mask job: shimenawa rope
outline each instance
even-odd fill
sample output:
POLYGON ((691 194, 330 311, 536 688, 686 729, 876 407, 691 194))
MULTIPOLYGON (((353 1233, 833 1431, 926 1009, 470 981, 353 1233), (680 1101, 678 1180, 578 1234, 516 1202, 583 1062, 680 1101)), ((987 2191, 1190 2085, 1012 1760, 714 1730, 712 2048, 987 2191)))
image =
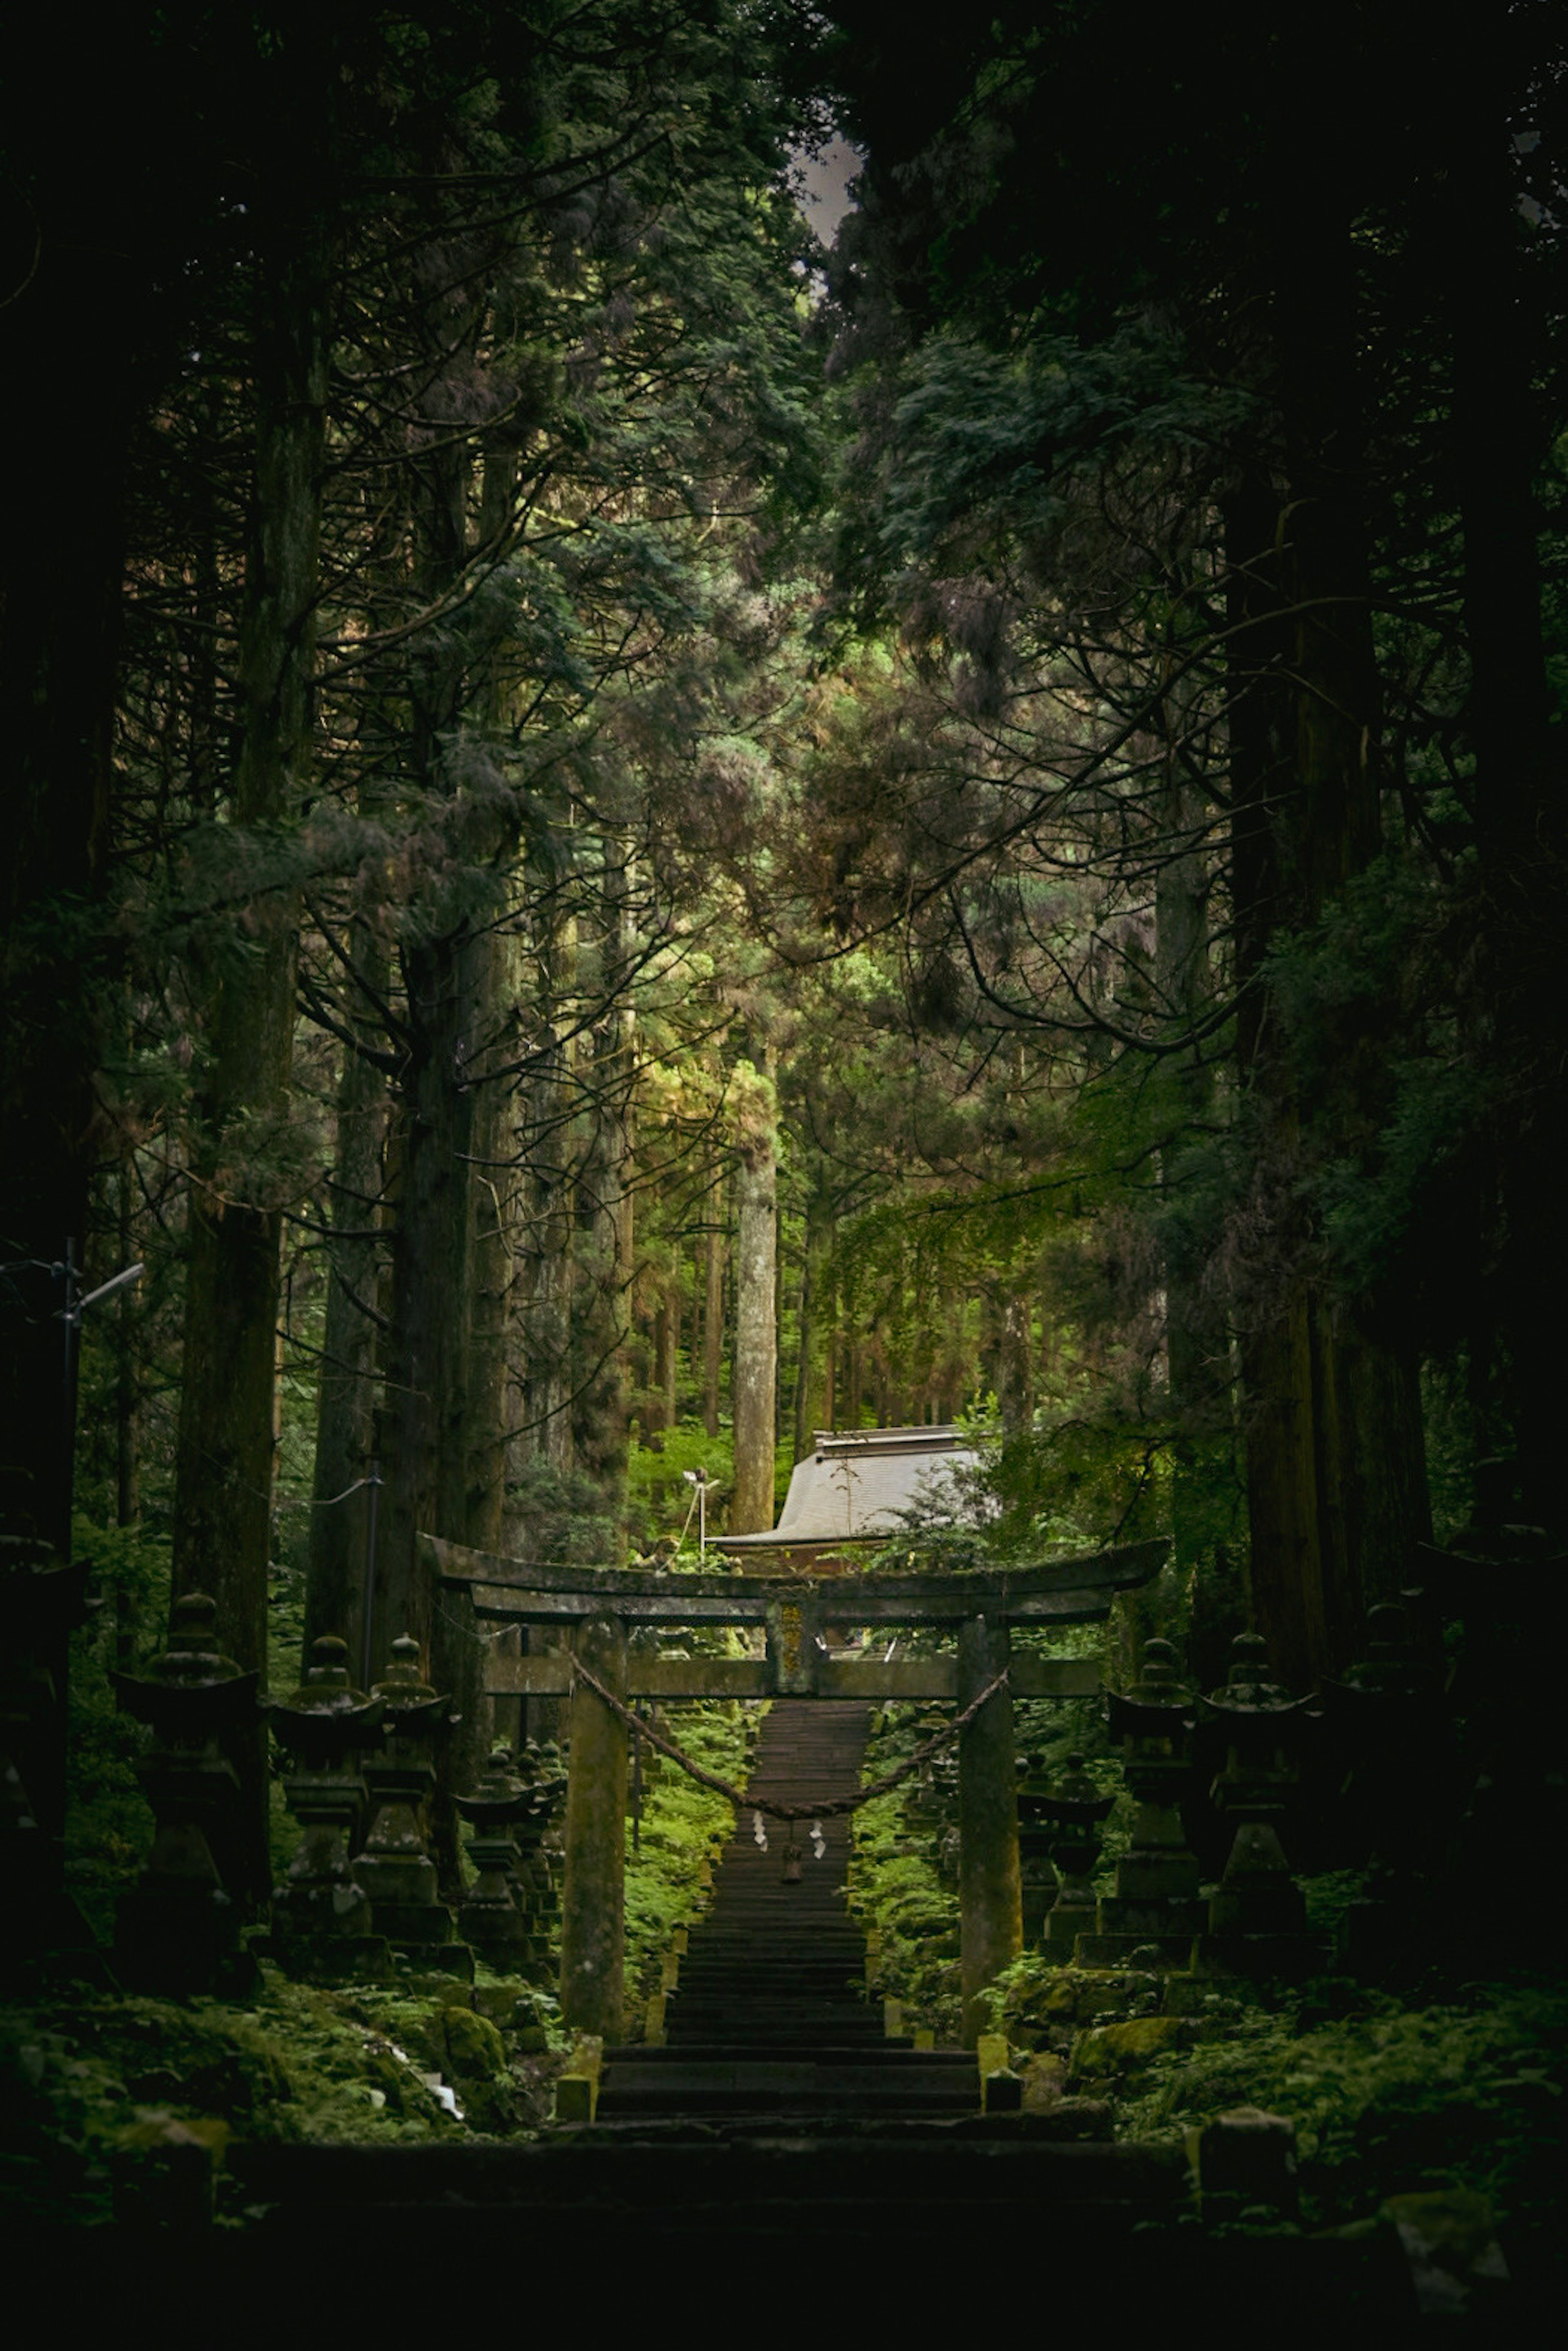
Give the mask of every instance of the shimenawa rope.
POLYGON ((917 1771, 928 1758, 950 1744, 997 1693, 1009 1687, 1009 1674, 1005 1668, 944 1729, 925 1742, 907 1760, 853 1797, 816 1803, 785 1803, 747 1793, 695 1761, 656 1727, 639 1717, 580 1659, 573 1658, 574 1678, 584 1683, 639 1736, 674 1761, 691 1779, 720 1794, 738 1807, 788 1821, 846 1815, 894 1788, 917 1771))

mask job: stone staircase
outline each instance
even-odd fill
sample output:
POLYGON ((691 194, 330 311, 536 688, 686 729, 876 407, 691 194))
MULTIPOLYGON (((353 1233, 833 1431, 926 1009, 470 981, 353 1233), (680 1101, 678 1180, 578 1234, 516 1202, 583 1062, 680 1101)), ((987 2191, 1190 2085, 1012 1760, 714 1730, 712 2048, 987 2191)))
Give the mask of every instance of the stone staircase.
MULTIPOLYGON (((768 1821, 764 1850, 746 1813, 719 1871, 712 1911, 691 1936, 662 2043, 605 2051, 596 2121, 559 2126, 529 2143, 247 2146, 228 2156, 256 2227, 210 2235, 198 2267, 188 2238, 157 2272, 187 2294, 207 2272, 233 2306, 271 2295, 282 2271, 308 2276, 318 2325, 324 2277, 344 2289, 333 2323, 451 2325, 450 2294, 461 2284, 465 2322, 515 2324, 517 2293, 553 2294, 551 2308, 646 2325, 722 2311, 728 2324, 800 2306, 840 2325, 972 2332, 979 2314, 1027 2327, 1048 2294, 1051 2322, 1116 2331, 1220 2305, 1290 2314, 1296 2329, 1359 2326, 1392 2339, 1413 2309, 1404 2262, 1387 2233, 1322 2241, 1293 2233, 1216 2235, 1195 2224, 1180 2145, 1120 2145, 1051 2111, 983 2115, 976 2055, 883 2039, 880 2009, 863 1998, 864 1947, 843 1906, 849 1823, 824 1820, 821 1860, 803 1823, 800 1882, 784 1882, 786 1830, 768 1821), (437 2281, 443 2299, 422 2304, 421 2286, 437 2281)), ((820 1701, 776 1704, 768 1717, 751 1783, 754 1792, 827 1800, 857 1785, 869 1709, 820 1701)), ((119 2241, 111 2249, 117 2276, 147 2271, 144 2247, 130 2266, 119 2241)))
MULTIPOLYGON (((676 1990, 666 1998, 664 2045, 631 2045, 606 2052, 596 2119, 606 2128, 683 2116, 724 2119, 862 2117, 868 2124, 973 2115, 980 2104, 977 2063, 972 2052, 915 2050, 910 2041, 885 2039, 881 2011, 864 1997, 865 1945, 844 1907, 852 1823, 842 1815, 790 1825, 763 1815, 766 1845, 757 1840, 754 1813, 742 1813, 718 1873, 711 1911, 692 1931, 676 1990), (799 1851, 785 1876, 789 1844, 799 1851)), ((840 1800, 856 1792, 870 1722, 870 1708, 853 1703, 785 1700, 775 1703, 765 1720, 749 1785, 753 1797, 789 1802, 840 1800)))

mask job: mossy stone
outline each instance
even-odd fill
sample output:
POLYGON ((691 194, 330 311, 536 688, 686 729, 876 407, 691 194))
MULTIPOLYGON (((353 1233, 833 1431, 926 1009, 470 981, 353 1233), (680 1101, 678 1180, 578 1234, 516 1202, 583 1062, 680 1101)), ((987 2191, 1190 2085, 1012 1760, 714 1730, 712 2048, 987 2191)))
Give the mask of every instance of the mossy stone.
POLYGON ((486 2081, 506 2069, 506 2051, 501 2033, 491 2021, 468 2008, 448 2007, 444 2016, 445 2063, 459 2082, 486 2081))
POLYGON ((1092 2028, 1081 2037, 1073 2051, 1071 2070, 1074 2079, 1110 2079, 1181 2045, 1185 2026, 1179 2018, 1145 2017, 1092 2028))

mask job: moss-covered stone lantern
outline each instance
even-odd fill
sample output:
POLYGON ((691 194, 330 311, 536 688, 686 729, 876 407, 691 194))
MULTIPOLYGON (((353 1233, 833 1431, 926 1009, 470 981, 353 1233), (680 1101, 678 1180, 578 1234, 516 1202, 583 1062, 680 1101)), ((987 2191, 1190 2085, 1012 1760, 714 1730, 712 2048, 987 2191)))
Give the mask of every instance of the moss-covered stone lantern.
POLYGON ((1103 1795, 1086 1770, 1082 1752, 1070 1753, 1066 1769, 1037 1802, 1038 1814, 1051 1827, 1050 1853, 1061 1878, 1056 1898, 1046 1918, 1043 1949, 1047 1957, 1064 1966, 1072 1962, 1078 1936, 1094 1932, 1098 1910, 1092 1882, 1101 1852, 1104 1823, 1115 1802, 1114 1795, 1103 1795))
POLYGON ((382 1978, 391 1970, 387 1944, 375 1928, 370 1896, 355 1879, 350 1855, 370 1800, 359 1758, 377 1735, 386 1709, 382 1699, 370 1699, 349 1681, 347 1643, 335 1636, 322 1636, 312 1645, 310 1664, 303 1682, 288 1700, 268 1707, 274 1737, 294 1760, 284 1783, 287 1801, 303 1833, 283 1883, 273 1891, 273 1931, 267 1953, 296 1976, 328 1980, 341 1973, 382 1978))
POLYGON ((1322 1957, 1315 1939, 1306 1935, 1304 1900, 1293 1879, 1279 1830, 1299 1775, 1301 1749, 1312 1700, 1294 1698, 1269 1677, 1265 1643, 1258 1635, 1242 1634, 1232 1643, 1232 1663, 1225 1687, 1198 1701, 1202 1713, 1223 1731, 1228 1755, 1209 1791, 1216 1808, 1236 1823, 1228 1857, 1209 1907, 1209 1932, 1202 1947, 1206 1962, 1248 1973, 1296 1974, 1322 1957))
POLYGON ((1135 1807, 1129 1848, 1115 1864, 1115 1893, 1100 1899, 1096 1931, 1080 1941, 1080 1964, 1115 1968, 1138 1958, 1170 1968, 1188 1965, 1195 1939, 1207 1924, 1207 1907, 1199 1896, 1200 1864, 1187 1845, 1179 1808, 1192 1779, 1189 1746, 1194 1697, 1181 1678, 1172 1645, 1155 1636, 1145 1644, 1140 1677, 1132 1691, 1108 1698, 1109 1729, 1122 1741, 1124 1775, 1135 1807))
POLYGON ((141 1675, 116 1674, 112 1678, 120 1708, 151 1727, 154 1743, 135 1771, 157 1824, 151 1854, 136 1886, 118 1897, 114 1951, 115 1970, 127 1989, 147 1992, 244 1994, 256 1980, 255 1963, 241 1946, 241 1912, 223 1881, 214 1851, 234 1842, 232 1830, 240 1799, 239 1775, 223 1750, 223 1740, 256 1722, 258 1673, 245 1671, 217 1646, 215 1602, 194 1592, 172 1603, 167 1649, 141 1675))
POLYGON ((371 1694, 383 1707, 381 1742, 365 1758, 364 1777, 370 1799, 371 1824, 364 1846, 353 1862, 353 1879, 371 1898, 377 1931, 386 1936, 393 1949, 416 1966, 472 1978, 472 1951, 457 1941, 451 1910, 440 1899, 436 1868, 428 1850, 425 1811, 436 1783, 434 1748, 455 1720, 448 1696, 438 1693, 424 1680, 418 1641, 406 1635, 392 1642, 391 1663, 371 1694))

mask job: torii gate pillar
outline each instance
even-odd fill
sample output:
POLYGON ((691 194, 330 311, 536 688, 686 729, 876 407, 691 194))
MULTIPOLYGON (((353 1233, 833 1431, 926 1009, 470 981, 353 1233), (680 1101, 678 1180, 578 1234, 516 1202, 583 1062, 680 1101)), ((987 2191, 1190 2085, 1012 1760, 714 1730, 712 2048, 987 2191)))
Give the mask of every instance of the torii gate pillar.
MULTIPOLYGON (((1022 1949, 1022 1919, 1011 1695, 999 1691, 959 1734, 960 1938, 964 2043, 974 2047, 986 2023, 979 1995, 1022 1949)), ((967 1707, 1009 1663, 1010 1642, 1007 1625, 989 1626, 983 1616, 966 1621, 959 1629, 956 1692, 959 1708, 967 1707)))
MULTIPOLYGON (((622 2039, 624 1955, 624 1864, 628 1738, 623 1721, 590 1688, 579 1682, 570 1699, 569 1777, 566 1812, 559 1995, 563 2021, 570 2026, 613 2043, 622 2039)), ((608 1615, 580 1624, 574 1641, 576 1652, 606 1687, 623 1698, 626 1690, 627 1648, 624 1623, 608 1615)))

